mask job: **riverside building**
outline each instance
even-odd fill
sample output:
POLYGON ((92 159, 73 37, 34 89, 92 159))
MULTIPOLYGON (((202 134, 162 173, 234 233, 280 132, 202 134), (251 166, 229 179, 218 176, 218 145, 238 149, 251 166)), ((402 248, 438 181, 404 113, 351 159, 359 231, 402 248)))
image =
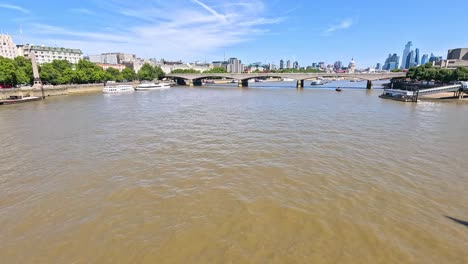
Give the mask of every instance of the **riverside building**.
POLYGON ((48 47, 43 45, 39 46, 27 44, 25 45, 18 45, 18 55, 28 57, 30 53, 35 53, 37 63, 40 64, 49 63, 55 60, 66 60, 71 63, 74 64, 78 63, 83 57, 83 52, 79 49, 72 49, 60 47, 48 47))
POLYGON ((18 51, 16 46, 11 36, 9 35, 0 34, 0 56, 6 58, 13 59, 18 56, 18 51))

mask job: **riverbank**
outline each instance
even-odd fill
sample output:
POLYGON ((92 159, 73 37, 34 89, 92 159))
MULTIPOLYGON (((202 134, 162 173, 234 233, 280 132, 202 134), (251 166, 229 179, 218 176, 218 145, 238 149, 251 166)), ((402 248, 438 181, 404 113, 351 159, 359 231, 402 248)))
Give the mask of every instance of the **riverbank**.
MULTIPOLYGON (((94 84, 65 85, 60 85, 54 86, 50 85, 46 85, 43 87, 44 95, 45 97, 54 96, 72 95, 77 94, 97 93, 101 93, 105 83, 96 83, 94 84)), ((29 87, 21 87, 23 88, 0 89, 0 100, 10 98, 10 96, 21 96, 26 97, 31 96, 35 96, 42 97, 42 90, 40 89, 29 87)), ((137 85, 137 82, 131 82, 129 83, 118 83, 124 85, 137 85)))

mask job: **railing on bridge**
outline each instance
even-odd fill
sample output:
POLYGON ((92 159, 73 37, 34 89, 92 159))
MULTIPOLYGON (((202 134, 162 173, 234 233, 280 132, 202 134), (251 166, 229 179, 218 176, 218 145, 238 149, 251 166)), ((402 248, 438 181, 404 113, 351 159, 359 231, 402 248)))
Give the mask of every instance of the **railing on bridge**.
POLYGON ((452 85, 439 87, 426 89, 422 89, 418 91, 419 93, 419 95, 424 95, 435 94, 445 92, 456 92, 463 88, 463 85, 461 84, 455 84, 457 85, 452 85))

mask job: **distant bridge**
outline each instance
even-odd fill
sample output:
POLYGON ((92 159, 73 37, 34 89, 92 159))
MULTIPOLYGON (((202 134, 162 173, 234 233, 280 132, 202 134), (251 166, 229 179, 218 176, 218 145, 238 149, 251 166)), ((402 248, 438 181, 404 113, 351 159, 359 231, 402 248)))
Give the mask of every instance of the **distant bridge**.
POLYGON ((367 88, 371 90, 373 81, 397 78, 406 77, 406 73, 402 72, 394 73, 327 73, 260 73, 256 74, 236 73, 217 73, 210 74, 206 73, 189 74, 191 73, 183 74, 169 74, 165 76, 174 79, 180 84, 185 84, 191 86, 195 86, 202 85, 202 79, 217 78, 223 78, 237 80, 239 87, 248 87, 248 80, 260 78, 262 79, 267 78, 285 78, 292 79, 297 81, 297 88, 303 88, 305 80, 321 78, 342 78, 350 80, 356 79, 365 80, 367 81, 367 88))

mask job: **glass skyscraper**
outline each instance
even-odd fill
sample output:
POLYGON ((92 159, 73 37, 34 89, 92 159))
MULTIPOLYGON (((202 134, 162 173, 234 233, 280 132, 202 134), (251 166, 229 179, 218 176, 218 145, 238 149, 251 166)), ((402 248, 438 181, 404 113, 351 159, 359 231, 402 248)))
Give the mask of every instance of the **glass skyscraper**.
POLYGON ((415 53, 415 64, 416 66, 420 65, 420 52, 419 48, 416 48, 415 53))
POLYGON ((407 58, 411 50, 412 46, 412 41, 409 41, 405 46, 405 48, 403 52, 401 67, 402 69, 406 69, 409 67, 406 67, 407 63, 407 58))

